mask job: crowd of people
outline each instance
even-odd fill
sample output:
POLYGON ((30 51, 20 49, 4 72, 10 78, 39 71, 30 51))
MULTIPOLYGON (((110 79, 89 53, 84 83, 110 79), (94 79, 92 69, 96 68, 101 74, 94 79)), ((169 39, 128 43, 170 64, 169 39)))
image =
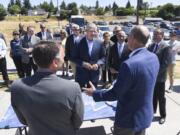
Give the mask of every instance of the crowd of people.
MULTIPOLYGON (((170 81, 169 92, 173 91, 174 73, 174 69, 176 61, 175 56, 180 50, 180 44, 176 39, 176 31, 171 31, 170 36, 170 41, 166 42, 163 40, 164 34, 162 30, 158 28, 153 31, 153 40, 151 44, 147 46, 147 42, 150 35, 149 31, 145 26, 141 25, 134 26, 129 35, 127 36, 120 26, 115 26, 113 32, 114 34, 111 38, 109 32, 104 32, 102 40, 99 36, 97 26, 93 23, 88 23, 84 31, 76 24, 71 24, 68 29, 57 30, 54 34, 51 29, 46 29, 45 24, 40 24, 41 31, 36 34, 34 26, 28 26, 25 32, 23 24, 19 24, 19 30, 12 31, 13 38, 10 43, 10 55, 13 60, 16 67, 18 76, 21 80, 15 81, 10 88, 12 96, 12 105, 20 121, 24 124, 29 126, 30 135, 34 135, 41 134, 46 135, 50 134, 75 135, 83 120, 83 102, 80 92, 83 91, 90 96, 93 96, 95 101, 118 101, 117 105, 114 128, 114 135, 145 135, 145 129, 150 126, 153 116, 153 111, 155 114, 159 103, 160 118, 158 124, 163 124, 166 119, 166 109, 165 86, 166 78, 168 73, 170 81), (62 66, 62 76, 69 76, 69 69, 72 69, 74 79, 77 83, 59 78, 55 74, 60 68, 62 66), (103 84, 102 88, 109 88, 109 90, 98 90, 100 79, 103 84), (32 69, 34 74, 32 76, 32 69)), ((9 86, 10 82, 8 77, 5 57, 7 48, 5 39, 0 37, 0 66, 5 85, 9 86)))

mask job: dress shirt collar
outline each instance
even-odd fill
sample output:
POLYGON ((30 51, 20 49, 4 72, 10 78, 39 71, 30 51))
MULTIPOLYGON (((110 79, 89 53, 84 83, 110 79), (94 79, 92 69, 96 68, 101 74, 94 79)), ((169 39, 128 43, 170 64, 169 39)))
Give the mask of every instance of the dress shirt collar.
POLYGON ((145 49, 145 47, 140 47, 142 48, 138 48, 134 50, 130 53, 129 58, 130 58, 139 51, 145 49))

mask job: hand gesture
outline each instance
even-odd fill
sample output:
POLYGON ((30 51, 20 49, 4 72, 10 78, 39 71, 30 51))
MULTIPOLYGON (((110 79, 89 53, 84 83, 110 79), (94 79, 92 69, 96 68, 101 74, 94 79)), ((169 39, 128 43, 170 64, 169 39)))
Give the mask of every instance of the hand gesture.
POLYGON ((91 81, 88 83, 90 84, 90 88, 86 88, 84 87, 81 89, 84 90, 84 91, 87 95, 92 96, 94 91, 96 90, 95 86, 93 85, 91 81))

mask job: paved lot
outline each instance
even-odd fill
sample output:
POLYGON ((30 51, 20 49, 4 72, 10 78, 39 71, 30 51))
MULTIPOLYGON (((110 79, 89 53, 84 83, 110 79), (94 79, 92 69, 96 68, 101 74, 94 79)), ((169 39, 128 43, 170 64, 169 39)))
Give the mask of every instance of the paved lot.
MULTIPOLYGON (((176 135, 180 130, 180 79, 175 81, 175 91, 171 93, 166 93, 167 105, 167 119, 165 124, 161 125, 158 124, 158 121, 154 121, 149 129, 147 129, 147 135, 176 135)), ((85 134, 83 135, 96 135, 98 130, 101 132, 99 127, 95 129, 96 134, 92 133, 93 129, 93 127, 99 126, 103 126, 106 132, 106 134, 110 134, 111 133, 110 128, 111 127, 113 126, 113 121, 109 119, 104 119, 100 120, 96 120, 95 122, 84 122, 82 126, 82 128, 88 128, 89 131, 85 134)), ((10 93, 3 90, 6 90, 1 88, 0 89, 0 119, 1 119, 10 103, 10 93)), ((0 135, 15 135, 16 133, 16 129, 11 129, 7 130, 0 130, 0 135)), ((8 69, 13 69, 14 67, 14 65, 12 61, 9 57, 7 57, 8 63, 8 69)), ((177 56, 177 59, 180 60, 180 56, 177 56)), ((168 81, 167 83, 167 88, 168 86, 168 81)), ((154 115, 157 116, 158 116, 158 114, 154 115)))
MULTIPOLYGON (((161 125, 158 124, 158 121, 154 121, 149 129, 147 129, 147 135, 176 135, 180 129, 180 80, 177 80, 176 79, 174 88, 175 88, 174 92, 170 93, 166 93, 167 105, 167 119, 165 124, 161 125)), ((113 121, 109 119, 104 119, 100 120, 96 120, 95 122, 92 122, 88 121, 83 123, 82 128, 88 128, 88 130, 93 131, 93 127, 99 126, 103 126, 106 132, 106 134, 110 134, 111 133, 110 128, 111 127, 113 126, 113 121)), ((0 92, 0 117, 1 119, 10 103, 10 93, 5 91, 1 89, 0 92)), ((12 129, 8 130, 0 130, 0 135, 15 135, 16 133, 16 129, 12 129)), ((98 128, 94 130, 101 132, 100 130, 101 128, 98 127, 98 128)), ((92 135, 89 131, 87 134, 91 135, 90 134, 92 135)), ((168 86, 168 81, 167 83, 167 88, 168 86)), ((157 116, 158 116, 158 114, 154 115, 157 116)))

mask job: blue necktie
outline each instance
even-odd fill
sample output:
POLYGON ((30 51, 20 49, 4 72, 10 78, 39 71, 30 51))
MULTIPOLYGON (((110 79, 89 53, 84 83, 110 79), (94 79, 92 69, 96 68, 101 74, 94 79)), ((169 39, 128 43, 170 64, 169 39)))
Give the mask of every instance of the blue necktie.
POLYGON ((158 44, 155 44, 153 52, 156 53, 158 49, 158 44))

